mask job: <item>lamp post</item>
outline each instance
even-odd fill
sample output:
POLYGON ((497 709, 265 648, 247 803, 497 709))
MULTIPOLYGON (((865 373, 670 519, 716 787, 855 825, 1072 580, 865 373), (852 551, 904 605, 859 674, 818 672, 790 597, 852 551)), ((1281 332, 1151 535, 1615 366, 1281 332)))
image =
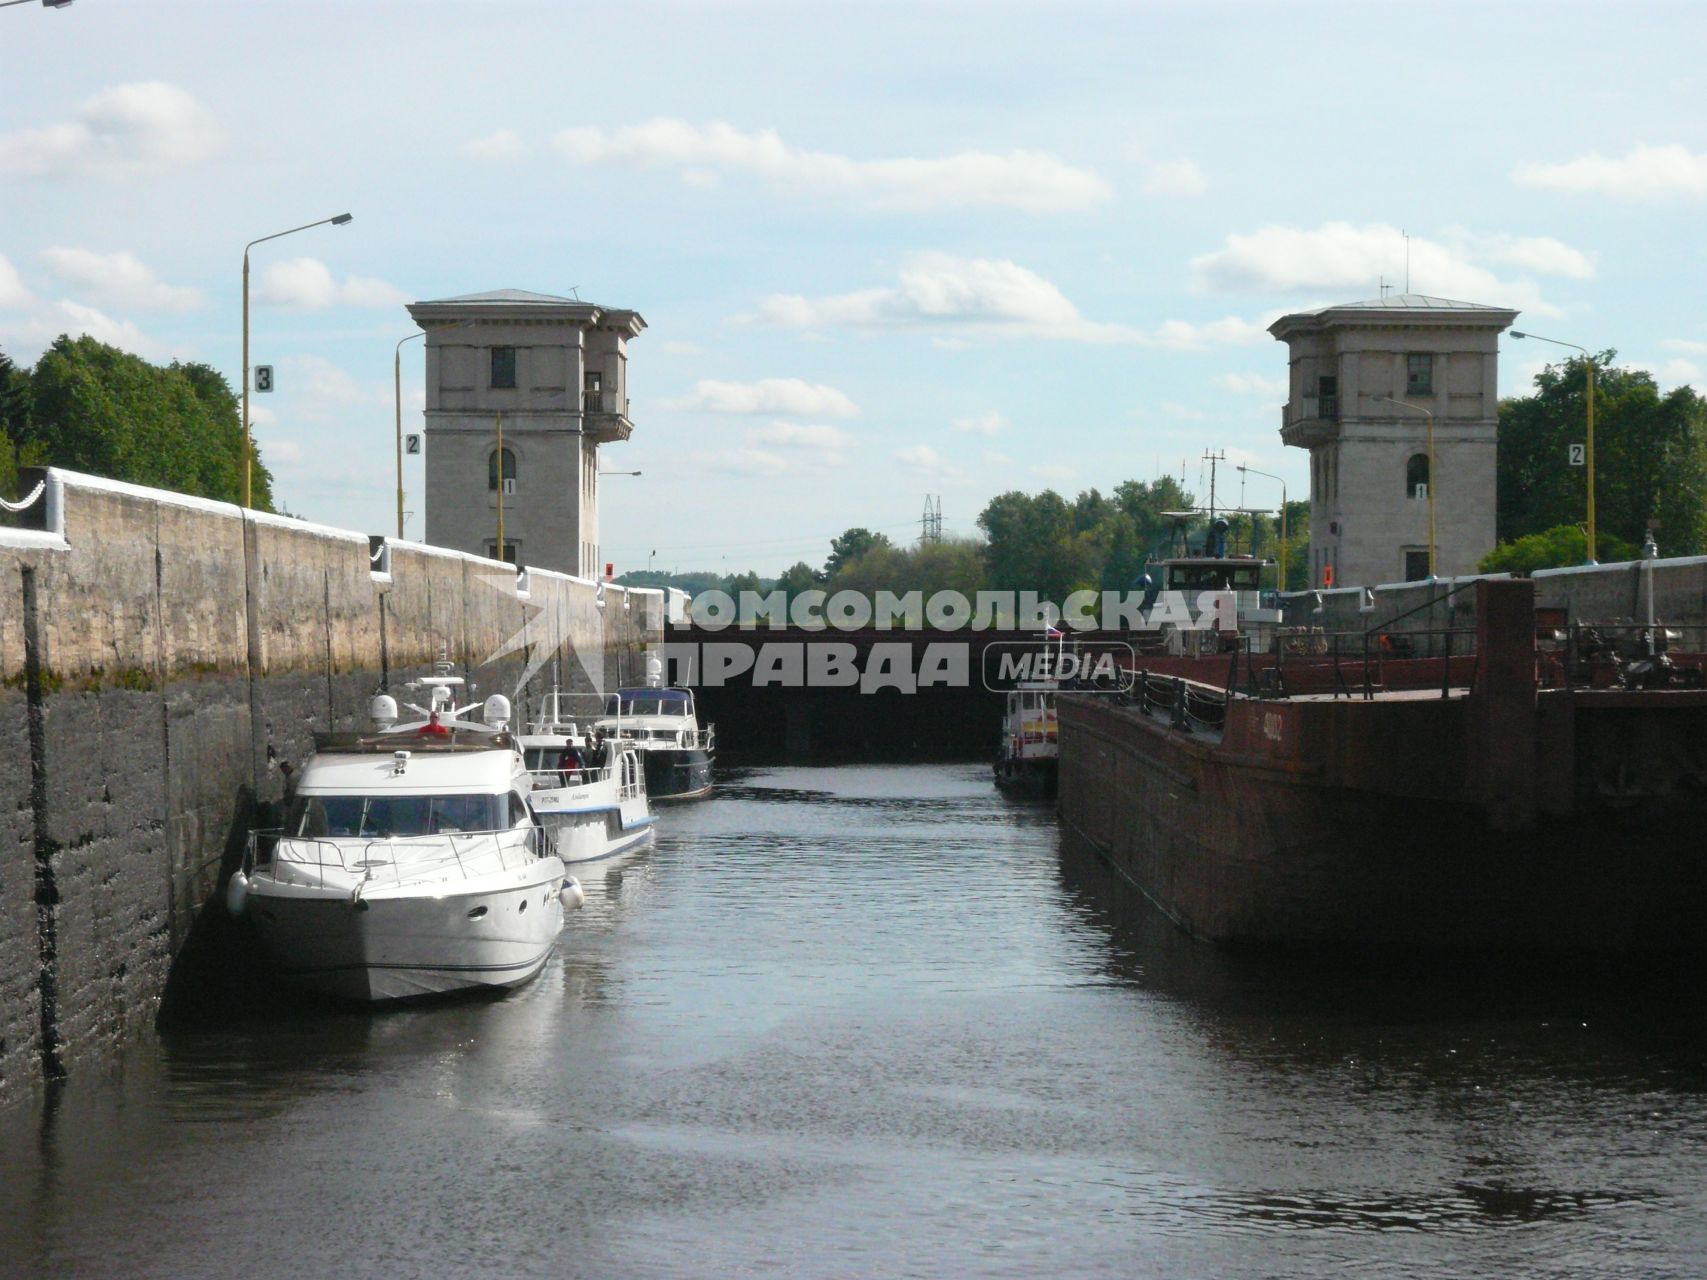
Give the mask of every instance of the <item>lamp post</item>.
POLYGON ((424 330, 399 340, 394 351, 394 391, 396 415, 396 486, 397 536, 400 541, 404 538, 404 505, 405 499, 403 475, 403 437, 401 420, 400 361, 401 346, 408 341, 426 336, 424 330))
POLYGON ((1427 422, 1428 487, 1427 500, 1428 522, 1428 571, 1430 580, 1436 578, 1436 533, 1435 498, 1437 482, 1434 438, 1433 415, 1430 410, 1390 397, 1379 397, 1378 401, 1392 404, 1405 409, 1425 415, 1427 422))
POLYGON ((1281 485, 1282 499, 1280 529, 1279 580, 1277 590, 1283 593, 1286 589, 1287 541, 1286 485, 1281 477, 1240 464, 1236 468, 1239 472, 1257 475, 1276 480, 1281 485))
POLYGON ((1509 335, 1515 339, 1531 339, 1569 348, 1582 353, 1586 368, 1586 428, 1585 451, 1586 477, 1586 564, 1597 564, 1595 486, 1594 416, 1595 400, 1596 366, 1593 356, 1583 347, 1559 340, 1513 330, 1509 335))
POLYGON ((252 450, 250 423, 250 367, 249 316, 250 270, 249 251, 257 244, 322 225, 342 225, 352 221, 353 215, 347 212, 253 240, 244 246, 242 270, 242 406, 244 453, 242 507, 251 508, 251 490, 252 450))

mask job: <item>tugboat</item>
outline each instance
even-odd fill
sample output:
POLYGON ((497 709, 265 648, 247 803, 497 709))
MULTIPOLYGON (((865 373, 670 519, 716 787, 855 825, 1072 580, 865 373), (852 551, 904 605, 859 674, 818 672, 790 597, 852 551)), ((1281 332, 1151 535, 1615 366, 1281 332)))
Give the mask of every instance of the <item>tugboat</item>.
POLYGON ((711 792, 715 734, 714 726, 699 727, 692 691, 662 685, 662 665, 657 658, 648 658, 646 686, 620 689, 608 696, 604 716, 593 723, 594 734, 635 750, 643 763, 646 795, 656 803, 701 798, 711 792))
POLYGON ((382 693, 372 701, 373 733, 317 734, 280 830, 252 832, 242 868, 227 885, 227 909, 249 917, 280 980, 347 1000, 376 1001, 523 985, 540 972, 556 942, 566 906, 581 906, 582 890, 566 872, 528 802, 533 781, 508 725, 511 705, 502 694, 485 699, 479 720, 461 718, 475 706, 454 707, 451 691, 463 682, 442 662, 436 674, 409 687, 431 689, 421 721, 398 725, 397 701, 382 693))
POLYGON ((1015 794, 1044 799, 1054 799, 1056 792, 1058 757, 1057 740, 1056 681, 1024 681, 1008 693, 1002 733, 994 766, 995 783, 998 787, 1015 794))

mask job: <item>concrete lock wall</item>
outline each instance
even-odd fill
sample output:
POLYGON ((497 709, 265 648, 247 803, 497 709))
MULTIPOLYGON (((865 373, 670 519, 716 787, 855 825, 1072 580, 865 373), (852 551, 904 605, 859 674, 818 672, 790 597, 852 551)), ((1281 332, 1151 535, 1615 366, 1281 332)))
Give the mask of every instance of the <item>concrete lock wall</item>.
POLYGON ((518 714, 557 682, 590 714, 602 689, 643 675, 645 649, 661 640, 662 594, 624 589, 415 544, 398 542, 56 470, 26 476, 24 492, 42 482, 41 496, 0 530, 0 1106, 20 1100, 43 1082, 106 1058, 156 1019, 174 961, 262 806, 282 798, 287 764, 301 763, 317 730, 360 728, 371 696, 385 684, 403 701, 420 699, 397 686, 428 671, 441 651, 470 682, 473 697, 519 691, 518 714))

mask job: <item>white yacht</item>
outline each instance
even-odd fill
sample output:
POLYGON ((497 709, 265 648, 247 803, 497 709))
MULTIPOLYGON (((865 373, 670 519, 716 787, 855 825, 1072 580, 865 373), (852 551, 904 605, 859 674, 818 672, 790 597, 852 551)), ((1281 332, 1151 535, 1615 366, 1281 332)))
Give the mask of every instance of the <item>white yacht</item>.
POLYGON ((650 810, 642 761, 633 745, 613 737, 594 744, 578 731, 577 725, 561 713, 561 696, 555 691, 548 696, 541 717, 520 740, 533 788, 530 798, 536 816, 551 837, 559 857, 568 865, 602 861, 637 849, 652 841, 655 818, 650 810))
POLYGON ((501 694, 485 700, 484 722, 460 719, 449 692, 462 681, 442 672, 423 682, 433 693, 422 722, 396 726, 397 704, 385 694, 374 699, 375 733, 316 735, 316 751, 303 766, 282 830, 252 834, 243 870, 233 877, 226 900, 233 913, 247 913, 279 978, 347 999, 373 1001, 524 984, 542 969, 560 932, 565 905, 580 905, 580 886, 569 878, 530 808, 531 777, 513 736, 506 731, 510 704, 501 694))
POLYGON ((711 792, 715 731, 713 726, 699 727, 692 691, 662 685, 662 665, 655 657, 647 662, 647 683, 644 687, 622 688, 607 696, 605 713, 593 726, 596 734, 636 749, 643 764, 647 794, 653 802, 695 799, 711 792))

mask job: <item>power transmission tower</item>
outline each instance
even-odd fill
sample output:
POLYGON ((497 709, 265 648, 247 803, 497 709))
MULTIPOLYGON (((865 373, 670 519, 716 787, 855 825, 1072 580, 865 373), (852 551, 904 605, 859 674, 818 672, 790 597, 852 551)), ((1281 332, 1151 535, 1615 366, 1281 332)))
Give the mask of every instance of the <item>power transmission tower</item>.
POLYGON ((921 518, 921 546, 932 543, 939 543, 942 539, 942 512, 940 495, 935 496, 927 495, 923 514, 921 518))

